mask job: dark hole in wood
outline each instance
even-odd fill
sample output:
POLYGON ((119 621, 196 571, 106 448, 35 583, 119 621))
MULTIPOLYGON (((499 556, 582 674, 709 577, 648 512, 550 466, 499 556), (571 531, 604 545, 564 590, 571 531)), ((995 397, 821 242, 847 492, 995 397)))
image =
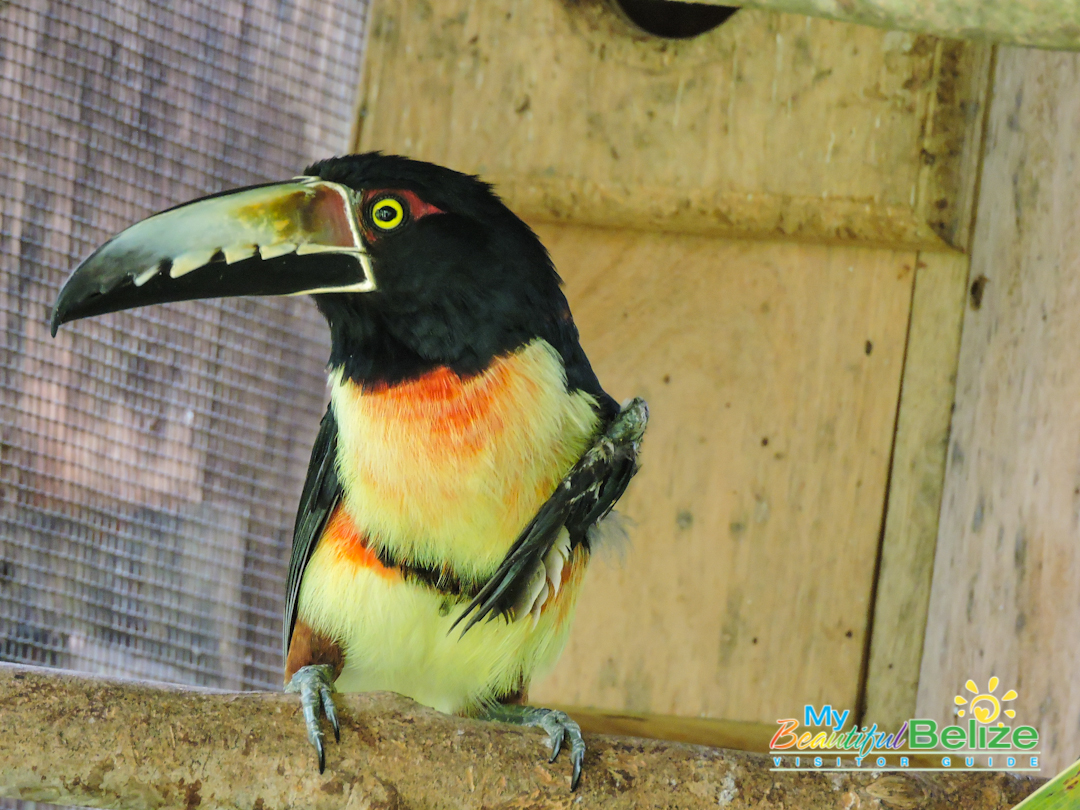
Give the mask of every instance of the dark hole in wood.
POLYGON ((739 9, 734 7, 681 2, 672 2, 668 0, 614 0, 632 22, 647 33, 663 38, 674 39, 686 39, 696 37, 715 28, 727 20, 739 9))
POLYGON ((981 307, 984 291, 989 279, 984 275, 979 275, 972 283, 970 289, 970 305, 973 310, 979 310, 981 307))

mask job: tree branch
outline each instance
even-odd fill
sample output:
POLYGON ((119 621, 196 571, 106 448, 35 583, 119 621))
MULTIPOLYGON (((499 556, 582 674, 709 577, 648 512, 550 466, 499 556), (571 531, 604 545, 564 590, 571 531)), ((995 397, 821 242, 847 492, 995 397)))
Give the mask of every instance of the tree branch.
POLYGON ((0 796, 97 807, 126 808, 395 808, 587 808, 807 808, 865 807, 985 810, 1010 807, 1036 788, 1040 781, 1006 774, 923 774, 770 773, 771 760, 765 756, 658 741, 590 734, 581 788, 571 795, 566 757, 548 765, 542 733, 444 715, 392 694, 338 695, 343 741, 328 746, 326 774, 318 775, 295 696, 273 693, 230 693, 98 678, 44 669, 0 664, 0 796))

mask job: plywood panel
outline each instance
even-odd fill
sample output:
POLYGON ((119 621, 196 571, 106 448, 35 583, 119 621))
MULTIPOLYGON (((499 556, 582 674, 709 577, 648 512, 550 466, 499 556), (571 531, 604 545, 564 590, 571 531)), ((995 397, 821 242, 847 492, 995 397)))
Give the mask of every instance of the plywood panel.
POLYGON ((1080 751, 1080 452, 1080 272, 1080 185, 1077 181, 1080 143, 1080 56, 1002 48, 999 54, 972 258, 973 281, 962 341, 956 402, 918 703, 919 716, 950 718, 953 697, 969 677, 982 688, 993 675, 1001 679, 999 690, 1017 688, 1017 720, 1040 728, 1045 773, 1063 769, 1080 751))
POLYGON ((534 689, 533 700, 635 711, 770 722, 810 701, 855 706, 908 319, 915 256, 912 252, 749 242, 543 224, 537 228, 564 276, 587 350, 605 386, 617 399, 640 393, 653 411, 642 470, 624 507, 636 524, 625 564, 594 565, 568 649, 551 678, 534 689))
POLYGON ((876 590, 863 722, 892 730, 914 716, 935 550, 968 274, 968 257, 959 254, 923 253, 918 262, 889 487, 888 502, 876 590))
POLYGON ((638 713, 623 710, 611 711, 579 706, 555 706, 570 714, 585 733, 608 734, 683 742, 696 745, 762 753, 769 753, 769 744, 777 729, 776 722, 763 723, 732 721, 719 719, 638 713))
POLYGON ((532 219, 742 236, 917 246, 934 249, 966 246, 989 63, 990 47, 782 14, 743 10, 712 32, 691 40, 665 40, 645 35, 621 19, 604 0, 524 0, 505 8, 458 0, 437 3, 375 0, 361 96, 358 147, 408 154, 481 175, 494 182, 514 209, 532 219))

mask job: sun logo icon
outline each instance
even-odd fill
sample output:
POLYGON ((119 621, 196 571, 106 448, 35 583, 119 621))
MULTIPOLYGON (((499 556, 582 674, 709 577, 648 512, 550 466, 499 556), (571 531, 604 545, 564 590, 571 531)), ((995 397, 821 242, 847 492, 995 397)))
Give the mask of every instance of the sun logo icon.
MULTIPOLYGON (((957 709, 957 715, 962 718, 969 711, 980 724, 988 725, 997 719, 1002 712, 1002 702, 1015 700, 1018 696, 1017 690, 1009 689, 999 700, 993 693, 999 685, 999 679, 991 676, 986 692, 982 694, 974 681, 969 679, 964 687, 975 696, 970 701, 961 695, 955 696, 954 702, 957 707, 967 706, 967 709, 961 708, 957 709)), ((1010 718, 1015 718, 1015 711, 1011 709, 1004 709, 1004 714, 1010 718)), ((999 721, 998 726, 1005 724, 999 721)))

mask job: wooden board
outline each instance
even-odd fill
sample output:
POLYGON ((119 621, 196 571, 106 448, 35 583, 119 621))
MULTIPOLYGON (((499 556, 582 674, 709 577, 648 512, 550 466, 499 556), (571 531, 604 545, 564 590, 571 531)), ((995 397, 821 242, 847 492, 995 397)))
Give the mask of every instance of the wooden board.
POLYGON ((935 552, 964 307, 967 293, 968 258, 960 254, 922 253, 918 261, 888 494, 888 501, 876 589, 862 724, 878 723, 880 728, 897 729, 914 715, 935 552))
POLYGON ((855 707, 908 320, 915 255, 911 252, 750 242, 567 226, 537 225, 565 279, 586 348, 605 387, 617 398, 643 394, 653 410, 642 471, 633 484, 624 510, 636 523, 624 563, 594 564, 570 642, 552 677, 533 688, 532 700, 661 714, 700 715, 771 723, 811 702, 855 707))
POLYGON ((661 715, 621 711, 608 711, 586 707, 553 705, 569 714, 586 733, 616 735, 673 741, 705 746, 767 754, 769 745, 778 728, 776 723, 760 723, 674 715, 661 715))
POLYGON ((713 234, 930 248, 966 247, 990 53, 986 46, 746 9, 712 32, 691 40, 666 40, 643 35, 602 1, 524 0, 504 9, 456 0, 436 4, 378 0, 372 3, 370 35, 359 109, 357 148, 403 153, 481 175, 494 182, 514 209, 532 219, 713 234))
MULTIPOLYGON (((1010 44, 1058 50, 1080 50, 1080 7, 1072 0, 1006 0, 1002 2, 973 2, 969 0, 930 0, 926 2, 898 2, 894 0, 846 0, 842 4, 832 0, 744 0, 740 5, 812 15, 886 28, 933 33, 939 36, 972 38, 1010 44)), ((695 0, 702 4, 728 6, 733 0, 695 0)))
POLYGON ((953 699, 969 678, 984 690, 992 675, 1002 679, 997 693, 1015 687, 1017 720, 1038 727, 1045 774, 1063 769, 1080 751, 1080 507, 1080 316, 1080 189, 1076 174, 1080 151, 1080 56, 1002 48, 999 53, 972 257, 972 287, 963 334, 953 426, 918 702, 919 715, 944 720, 952 717, 953 699))
POLYGON ((992 52, 989 47, 745 9, 708 35, 680 42, 644 36, 601 1, 529 0, 498 10, 456 0, 438 4, 375 0, 358 112, 356 147, 403 153, 481 175, 548 240, 566 277, 587 345, 616 397, 642 393, 654 402, 653 455, 627 506, 640 522, 627 568, 598 568, 566 659, 533 698, 625 710, 768 722, 821 698, 855 709, 866 683, 874 712, 913 706, 943 470, 942 434, 947 428, 964 280, 962 258, 924 253, 919 309, 910 313, 915 252, 968 247, 992 52), (909 358, 890 528, 881 536, 909 314, 919 332, 909 358), (867 662, 869 624, 879 550, 885 581, 874 606, 881 637, 867 662), (854 340, 865 353, 858 377, 846 353, 854 340), (846 246, 829 249, 776 244, 790 239, 846 246), (733 236, 771 240, 773 244, 723 241, 733 236))

